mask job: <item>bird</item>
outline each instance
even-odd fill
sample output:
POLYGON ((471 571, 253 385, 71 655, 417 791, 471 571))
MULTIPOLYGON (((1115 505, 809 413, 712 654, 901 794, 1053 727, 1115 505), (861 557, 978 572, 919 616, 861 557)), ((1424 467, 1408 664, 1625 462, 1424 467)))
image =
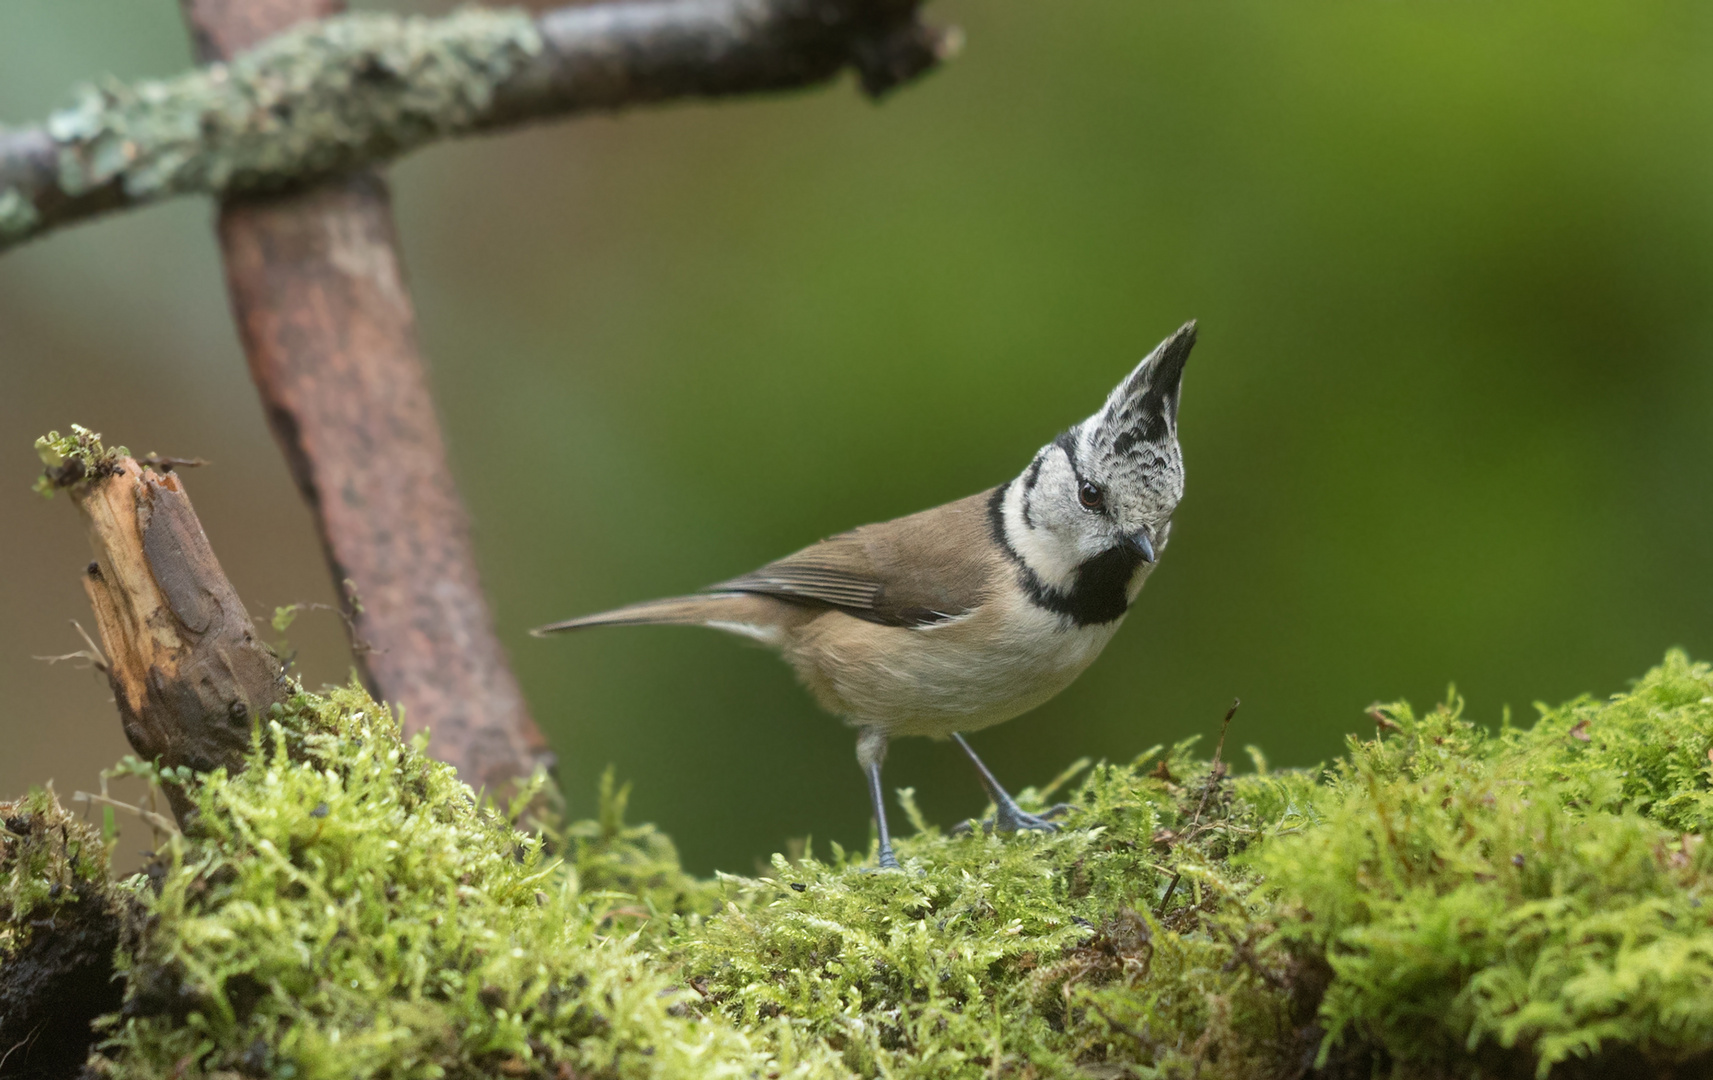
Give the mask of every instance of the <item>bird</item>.
POLYGON ((1166 547, 1185 481, 1176 421, 1184 366, 1197 337, 1193 319, 1159 344, 1113 390, 1098 411, 1043 445, 1019 474, 994 488, 925 511, 840 533, 766 565, 691 595, 648 601, 538 627, 531 633, 543 636, 596 627, 662 624, 703 626, 751 638, 780 652, 821 706, 857 729, 857 761, 866 779, 877 827, 879 868, 898 869, 880 783, 889 740, 905 735, 952 739, 964 751, 995 807, 994 831, 1054 830, 1052 819, 1024 811, 976 754, 964 736, 1016 717, 1053 698, 1090 666, 1119 628, 1166 547))

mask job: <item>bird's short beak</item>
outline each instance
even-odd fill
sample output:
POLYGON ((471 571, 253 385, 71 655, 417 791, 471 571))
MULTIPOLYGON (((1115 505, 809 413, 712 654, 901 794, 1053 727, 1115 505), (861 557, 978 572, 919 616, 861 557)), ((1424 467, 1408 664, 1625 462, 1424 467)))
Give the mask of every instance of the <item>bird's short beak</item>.
POLYGON ((1137 553, 1143 561, 1150 564, 1156 562, 1156 554, 1145 527, 1123 536, 1123 545, 1137 553))

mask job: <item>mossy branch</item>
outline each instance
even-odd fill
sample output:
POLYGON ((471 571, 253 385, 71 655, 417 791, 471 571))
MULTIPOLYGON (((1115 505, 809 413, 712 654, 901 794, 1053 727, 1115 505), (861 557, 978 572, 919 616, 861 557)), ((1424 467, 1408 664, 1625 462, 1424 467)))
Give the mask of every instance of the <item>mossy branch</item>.
POLYGON ((867 92, 877 96, 933 67, 955 49, 956 34, 917 21, 918 0, 647 0, 555 9, 533 18, 522 11, 465 10, 440 19, 374 14, 344 15, 292 29, 231 60, 166 80, 84 87, 75 104, 36 127, 0 133, 0 250, 96 214, 186 194, 224 195, 276 190, 393 159, 426 143, 548 117, 684 98, 704 98, 812 86, 853 67, 867 92))

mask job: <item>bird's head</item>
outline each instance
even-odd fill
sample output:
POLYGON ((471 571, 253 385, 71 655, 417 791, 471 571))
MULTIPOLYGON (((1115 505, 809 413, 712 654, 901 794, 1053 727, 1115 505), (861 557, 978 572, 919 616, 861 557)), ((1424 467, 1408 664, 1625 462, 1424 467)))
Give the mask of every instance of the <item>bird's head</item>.
POLYGON ((1113 552, 1126 553, 1143 563, 1153 563, 1166 544, 1171 517, 1183 494, 1183 461, 1177 437, 1177 414, 1183 368, 1197 336, 1193 320, 1162 342, 1116 387, 1100 410, 1044 447, 1007 493, 1005 510, 1010 537, 1032 568, 1050 584, 1068 588, 1080 566, 1113 552))

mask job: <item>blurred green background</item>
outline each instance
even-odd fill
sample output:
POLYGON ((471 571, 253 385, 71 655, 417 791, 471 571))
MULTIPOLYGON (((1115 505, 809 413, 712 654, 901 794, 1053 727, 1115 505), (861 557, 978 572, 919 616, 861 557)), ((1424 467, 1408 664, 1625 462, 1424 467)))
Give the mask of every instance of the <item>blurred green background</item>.
MULTIPOLYGON (((1168 554, 1120 636, 1091 671, 1053 703, 975 740, 1001 778, 1021 787, 1084 755, 1126 758, 1153 743, 1213 730, 1232 696, 1245 700, 1232 736, 1289 765, 1330 758, 1375 698, 1437 701, 1454 680, 1478 719, 1625 684, 1674 644, 1713 657, 1713 9, 1685 2, 995 2, 934 4, 931 13, 968 31, 963 57, 876 107, 846 86, 774 99, 652 109, 429 149, 392 170, 401 230, 445 423, 499 624, 536 713, 558 748, 573 809, 585 814, 607 763, 635 782, 634 814, 666 827, 695 869, 745 869, 793 836, 862 844, 869 815, 847 732, 816 709, 769 653, 708 631, 644 628, 537 642, 529 625, 718 581, 840 529, 950 500, 1009 477, 1056 431, 1086 415, 1139 356, 1189 316, 1202 322, 1181 411, 1189 483, 1168 554)), ((332 597, 310 524, 265 428, 227 315, 205 202, 183 202, 67 231, 0 258, 0 701, 0 793, 47 779, 85 789, 124 748, 104 684, 95 675, 30 659, 79 647, 67 619, 89 619, 78 579, 87 551, 69 506, 30 497, 34 435, 78 419, 135 448, 213 459, 188 482, 215 547, 251 608, 332 597)), ((81 77, 169 75, 190 63, 176 6, 166 0, 9 0, 0 10, 0 120, 42 118, 81 77)), ((930 818, 948 824, 980 809, 979 788, 948 744, 896 743, 887 784, 915 786, 930 818)), ((309 682, 343 679, 350 663, 332 616, 302 619, 291 633, 309 682)))

